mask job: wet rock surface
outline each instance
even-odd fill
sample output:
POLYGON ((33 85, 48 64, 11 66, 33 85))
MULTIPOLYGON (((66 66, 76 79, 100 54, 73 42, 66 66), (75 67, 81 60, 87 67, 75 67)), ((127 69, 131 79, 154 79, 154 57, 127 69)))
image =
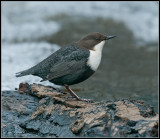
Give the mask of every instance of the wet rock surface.
POLYGON ((30 85, 24 84, 19 87, 26 87, 30 92, 25 93, 25 89, 19 88, 18 91, 2 91, 2 123, 1 127, 2 131, 2 137, 158 137, 158 115, 150 105, 146 105, 143 101, 139 100, 134 100, 122 99, 118 101, 104 101, 89 103, 75 100, 74 98, 70 97, 70 95, 56 92, 52 87, 35 84, 30 85), (18 93, 23 90, 24 93, 18 93))

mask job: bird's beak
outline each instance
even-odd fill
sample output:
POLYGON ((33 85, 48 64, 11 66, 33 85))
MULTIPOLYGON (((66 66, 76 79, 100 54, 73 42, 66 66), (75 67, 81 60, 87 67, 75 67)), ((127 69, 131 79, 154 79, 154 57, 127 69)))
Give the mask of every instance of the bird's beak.
POLYGON ((111 39, 117 36, 113 35, 111 36, 107 36, 106 39, 107 40, 111 39))

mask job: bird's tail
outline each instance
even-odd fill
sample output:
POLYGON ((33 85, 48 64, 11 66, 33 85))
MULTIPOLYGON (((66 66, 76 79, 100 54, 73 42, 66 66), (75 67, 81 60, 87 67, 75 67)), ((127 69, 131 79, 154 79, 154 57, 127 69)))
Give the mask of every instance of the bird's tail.
POLYGON ((29 70, 26 70, 16 73, 16 77, 20 77, 23 76, 31 74, 27 71, 29 70))

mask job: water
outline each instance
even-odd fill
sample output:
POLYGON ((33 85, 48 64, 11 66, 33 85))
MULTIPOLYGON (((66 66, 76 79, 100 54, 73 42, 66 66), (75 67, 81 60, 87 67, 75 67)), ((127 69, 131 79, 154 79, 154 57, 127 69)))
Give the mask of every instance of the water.
MULTIPOLYGON (((36 83, 40 83, 41 78, 33 76, 29 76, 18 78, 14 77, 15 73, 28 68, 39 62, 61 47, 73 41, 76 41, 80 38, 88 33, 96 31, 109 35, 117 35, 117 38, 109 41, 104 47, 101 64, 97 72, 89 79, 82 83, 70 87, 79 95, 86 98, 90 98, 98 100, 109 100, 107 99, 117 100, 121 98, 141 99, 154 106, 157 111, 158 109, 158 39, 158 3, 154 2, 2 2, 2 90, 13 90, 21 82, 36 83)), ((47 81, 42 83, 46 85, 53 85, 47 81)))

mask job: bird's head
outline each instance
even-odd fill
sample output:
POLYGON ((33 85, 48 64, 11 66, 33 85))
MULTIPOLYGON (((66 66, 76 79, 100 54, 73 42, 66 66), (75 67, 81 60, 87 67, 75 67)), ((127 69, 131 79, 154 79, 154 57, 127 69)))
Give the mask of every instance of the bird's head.
POLYGON ((111 36, 106 36, 100 33, 96 32, 88 34, 78 41, 76 42, 78 46, 86 48, 86 49, 95 51, 98 50, 102 50, 103 47, 105 43, 105 41, 113 38, 116 37, 115 35, 111 36))

